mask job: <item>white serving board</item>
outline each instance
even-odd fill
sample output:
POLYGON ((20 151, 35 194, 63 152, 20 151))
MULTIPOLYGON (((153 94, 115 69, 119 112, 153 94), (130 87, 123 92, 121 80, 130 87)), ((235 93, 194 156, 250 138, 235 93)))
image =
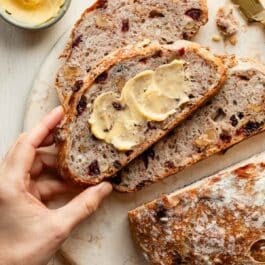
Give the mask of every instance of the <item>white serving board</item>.
MULTIPOLYGON (((65 243, 62 247, 62 252, 69 260, 72 264, 81 265, 145 265, 145 262, 138 250, 134 245, 130 236, 127 218, 127 212, 143 203, 153 199, 163 193, 168 193, 202 178, 210 175, 217 171, 225 168, 251 156, 265 150, 265 132, 248 140, 232 148, 224 154, 214 156, 189 168, 181 173, 171 177, 161 183, 155 184, 135 194, 121 194, 113 193, 110 198, 106 200, 97 213, 74 231, 72 235, 65 243)), ((217 34, 217 30, 215 24, 215 16, 218 8, 231 3, 227 0, 208 0, 210 19, 207 25, 203 27, 195 40, 205 46, 210 47, 215 53, 222 54, 230 53, 245 57, 253 57, 265 63, 265 32, 263 27, 257 24, 248 26, 241 16, 236 12, 241 23, 240 30, 238 37, 238 43, 235 47, 223 42, 217 43, 212 42, 212 36, 217 34)), ((68 38, 69 32, 66 32, 59 40, 44 62, 34 83, 28 102, 28 106, 25 117, 24 126, 25 130, 30 128, 55 106, 59 104, 53 85, 56 73, 61 63, 58 58, 68 38)), ((94 1, 87 1, 91 3, 94 1)))

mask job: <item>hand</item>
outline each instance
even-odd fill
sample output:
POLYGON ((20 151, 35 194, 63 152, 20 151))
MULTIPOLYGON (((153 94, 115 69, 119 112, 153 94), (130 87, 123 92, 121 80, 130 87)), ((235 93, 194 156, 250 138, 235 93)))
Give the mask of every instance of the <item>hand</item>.
POLYGON ((63 110, 60 106, 47 115, 40 124, 28 133, 22 134, 6 156, 0 167, 0 265, 46 265, 52 256, 69 235, 72 230, 81 222, 94 212, 102 200, 111 192, 112 188, 107 182, 85 190, 66 205, 58 209, 52 210, 46 207, 43 202, 51 199, 54 195, 69 191, 69 186, 58 179, 39 179, 38 177, 44 168, 50 168, 55 167, 56 157, 40 152, 38 148, 44 146, 51 145, 53 141, 52 131, 57 124, 63 117, 63 110))

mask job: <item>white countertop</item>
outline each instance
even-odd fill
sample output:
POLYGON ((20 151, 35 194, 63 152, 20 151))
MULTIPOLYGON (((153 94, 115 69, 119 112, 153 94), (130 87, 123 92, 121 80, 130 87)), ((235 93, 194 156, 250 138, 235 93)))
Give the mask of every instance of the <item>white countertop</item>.
POLYGON ((9 147, 21 131, 24 113, 28 95, 31 88, 32 82, 42 62, 58 39, 75 21, 80 15, 87 5, 86 1, 80 0, 74 0, 66 16, 56 25, 49 29, 37 32, 30 32, 13 27, 0 19, 0 122, 0 159, 5 154, 9 147))

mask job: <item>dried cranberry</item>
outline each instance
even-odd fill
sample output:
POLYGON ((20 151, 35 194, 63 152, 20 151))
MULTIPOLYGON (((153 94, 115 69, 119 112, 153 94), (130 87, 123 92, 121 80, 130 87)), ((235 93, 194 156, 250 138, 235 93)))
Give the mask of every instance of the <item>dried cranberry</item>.
POLYGON ((80 90, 83 85, 84 81, 83 83, 83 80, 77 80, 73 86, 72 89, 73 92, 76 92, 80 90))
POLYGON ((88 168, 89 170, 89 174, 92 175, 99 175, 101 173, 98 162, 99 161, 96 160, 92 161, 88 168))
POLYGON ((153 56, 151 57, 155 58, 158 58, 162 56, 162 51, 160 50, 156 52, 155 52, 153 56))
POLYGON ((185 48, 184 47, 178 50, 179 57, 180 56, 184 56, 185 54, 185 48))
POLYGON ((243 81, 249 81, 250 79, 250 78, 244 75, 239 75, 239 78, 243 81))
POLYGON ((119 174, 116 175, 116 176, 110 179, 110 181, 111 183, 116 185, 120 185, 122 181, 121 175, 119 174))
POLYGON ((153 123, 155 122, 148 121, 150 122, 147 122, 148 129, 151 130, 157 129, 157 126, 153 123))
POLYGON ((232 115, 230 118, 231 125, 234 127, 236 127, 238 125, 238 121, 235 115, 232 115))
POLYGON ((244 117, 244 113, 243 112, 239 112, 238 115, 239 119, 243 119, 244 117))
POLYGON ((117 160, 116 159, 113 163, 113 165, 116 169, 120 169, 122 167, 121 163, 117 160))
POLYGON ((187 10, 185 14, 190 17, 194 20, 198 21, 200 18, 202 14, 202 11, 199 9, 194 8, 187 10))
POLYGON ((172 263, 170 264, 175 265, 180 265, 184 262, 182 262, 182 258, 178 252, 176 251, 174 251, 174 253, 172 257, 172 263))
POLYGON ((82 39, 83 35, 79 35, 72 43, 72 48, 78 47, 79 45, 83 40, 82 39))
POLYGON ((171 161, 166 161, 165 163, 165 167, 171 169, 175 168, 175 164, 171 161))
POLYGON ((113 108, 117 110, 118 111, 120 111, 124 109, 124 105, 123 107, 119 102, 112 102, 112 104, 113 108))
POLYGON ((128 32, 130 27, 129 23, 129 19, 123 19, 122 22, 122 32, 128 32))
POLYGON ((98 0, 97 3, 97 8, 106 8, 108 3, 108 1, 106 0, 98 0))
POLYGON ((156 10, 152 10, 149 14, 150 19, 151 18, 164 17, 164 14, 156 10))
POLYGON ((228 132, 224 132, 220 134, 220 138, 223 142, 227 143, 231 142, 232 136, 227 133, 228 132))
POLYGON ((158 204, 156 208, 156 211, 155 216, 158 221, 160 221, 161 218, 167 217, 167 210, 162 204, 158 204))
POLYGON ((245 135, 249 135, 253 133, 254 132, 255 132, 260 129, 260 127, 264 124, 257 122, 253 121, 249 121, 248 123, 244 125, 241 129, 242 131, 245 135))
POLYGON ((147 58, 145 57, 143 58, 142 58, 138 61, 141 63, 146 64, 147 62, 147 58))
POLYGON ((190 39, 190 37, 188 33, 187 32, 183 32, 182 37, 184 40, 190 39))
POLYGON ((108 72, 104 72, 98 76, 95 80, 95 83, 101 83, 105 81, 106 81, 106 80, 108 77, 108 72))
POLYGON ((87 98, 83 95, 80 100, 78 104, 77 103, 77 108, 76 108, 78 115, 81 115, 85 110, 87 106, 87 98))

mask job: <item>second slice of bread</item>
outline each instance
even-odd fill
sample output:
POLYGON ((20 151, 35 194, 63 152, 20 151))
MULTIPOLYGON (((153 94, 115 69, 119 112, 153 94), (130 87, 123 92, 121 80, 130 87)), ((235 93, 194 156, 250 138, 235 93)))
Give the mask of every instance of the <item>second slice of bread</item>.
POLYGON ((59 170, 61 175, 70 179, 77 183, 88 185, 96 184, 115 174, 132 160, 165 135, 176 126, 190 115, 207 100, 217 92, 225 80, 226 69, 221 60, 197 44, 186 41, 179 41, 171 45, 162 45, 155 43, 132 46, 121 49, 110 55, 99 64, 95 70, 96 75, 90 74, 82 90, 77 93, 75 99, 66 115, 66 119, 62 125, 57 136, 59 147, 59 170), (115 149, 112 145, 97 139, 92 134, 88 121, 91 116, 94 100, 100 95, 105 92, 111 91, 120 95, 125 82, 136 75, 146 70, 154 70, 161 65, 171 63, 175 59, 181 59, 185 61, 185 72, 190 78, 190 91, 188 103, 177 108, 174 114, 171 115, 162 122, 148 122, 139 129, 145 141, 137 145, 131 150, 127 152, 122 152, 115 149))
POLYGON ((116 189, 123 192, 132 192, 142 188, 148 184, 156 182, 176 173, 210 156, 226 149, 242 141, 247 138, 265 130, 265 110, 264 106, 265 94, 265 66, 251 59, 236 59, 231 57, 226 59, 226 63, 230 65, 226 82, 218 94, 210 101, 193 115, 192 117, 176 128, 167 136, 142 155, 133 161, 123 170, 119 174, 114 180, 116 189))

